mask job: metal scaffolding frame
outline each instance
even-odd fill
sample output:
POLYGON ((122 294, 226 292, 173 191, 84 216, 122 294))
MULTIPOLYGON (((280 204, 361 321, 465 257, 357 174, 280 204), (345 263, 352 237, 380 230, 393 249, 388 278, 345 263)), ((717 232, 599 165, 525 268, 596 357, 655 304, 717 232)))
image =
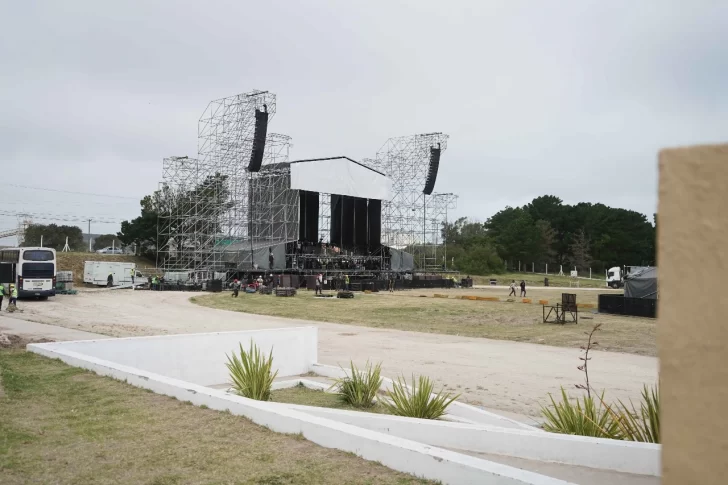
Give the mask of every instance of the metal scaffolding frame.
MULTIPOLYGON (((237 269, 250 269, 274 247, 289 247, 299 237, 299 191, 290 189, 290 157, 291 137, 270 132, 266 139, 263 161, 259 172, 248 172, 256 126, 256 110, 266 110, 270 121, 276 113, 276 97, 273 93, 256 90, 210 102, 198 122, 198 157, 168 157, 163 160, 163 177, 152 203, 159 214, 158 229, 159 266, 167 272, 209 273, 237 269)), ((388 139, 377 152, 375 159, 366 159, 361 162, 389 176, 393 182, 392 200, 382 202, 382 245, 412 252, 420 270, 442 269, 437 252, 442 223, 447 220, 447 213, 456 207, 457 196, 450 194, 425 195, 423 191, 428 174, 431 148, 447 149, 448 134, 430 133, 388 139)), ((331 194, 319 193, 319 240, 330 244, 331 210, 331 194)))
POLYGON ((262 168, 254 174, 248 171, 255 131, 255 110, 266 110, 271 120, 276 111, 276 96, 268 91, 255 91, 211 101, 198 121, 198 158, 172 157, 163 159, 163 177, 154 201, 159 215, 158 230, 159 264, 165 271, 203 272, 220 271, 252 264, 252 254, 258 249, 296 240, 298 235, 298 192, 289 189, 290 170, 286 168, 292 144, 289 136, 272 133, 267 135, 262 168))
POLYGON ((441 270, 444 265, 437 257, 437 248, 443 222, 446 222, 448 211, 456 208, 457 196, 453 194, 434 193, 428 196, 423 193, 428 173, 430 161, 430 149, 438 147, 443 151, 447 150, 448 135, 439 132, 391 138, 387 140, 377 153, 375 160, 363 161, 389 177, 393 180, 393 198, 389 201, 384 201, 382 205, 382 244, 411 252, 419 269, 424 270, 441 270))

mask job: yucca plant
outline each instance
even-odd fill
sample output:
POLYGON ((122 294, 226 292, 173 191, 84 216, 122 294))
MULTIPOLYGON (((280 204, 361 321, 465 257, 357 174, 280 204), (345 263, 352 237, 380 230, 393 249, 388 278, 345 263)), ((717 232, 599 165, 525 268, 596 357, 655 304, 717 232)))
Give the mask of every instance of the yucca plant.
POLYGON ((370 408, 376 404, 375 399, 376 395, 382 384, 381 371, 381 363, 372 366, 368 361, 364 370, 359 370, 350 360, 350 375, 346 377, 336 380, 333 386, 341 400, 346 403, 358 408, 370 408))
POLYGON ((413 374, 411 388, 408 387, 404 378, 399 378, 393 383, 392 390, 386 394, 392 401, 382 400, 382 404, 394 415, 426 419, 438 419, 444 415, 448 406, 460 396, 459 394, 454 396, 441 390, 437 394, 433 395, 434 384, 427 376, 420 376, 416 384, 413 374))
POLYGON ((227 356, 228 360, 226 364, 229 370, 234 392, 241 396, 252 399, 263 401, 269 401, 272 384, 278 372, 272 373, 272 349, 267 358, 263 354, 251 339, 249 351, 245 351, 240 343, 239 346, 239 357, 234 352, 231 356, 227 356))
POLYGON ((621 401, 614 408, 610 408, 610 412, 612 419, 618 428, 622 439, 632 441, 655 443, 660 443, 659 386, 651 388, 645 385, 642 391, 642 400, 639 411, 635 407, 631 400, 629 407, 621 401))
POLYGON ((550 407, 542 407, 542 413, 546 420, 543 426, 544 430, 556 433, 615 439, 621 439, 620 428, 613 419, 613 414, 603 400, 604 392, 596 400, 589 396, 578 398, 573 402, 568 397, 563 387, 561 388, 562 402, 556 402, 550 393, 549 397, 552 403, 550 407))

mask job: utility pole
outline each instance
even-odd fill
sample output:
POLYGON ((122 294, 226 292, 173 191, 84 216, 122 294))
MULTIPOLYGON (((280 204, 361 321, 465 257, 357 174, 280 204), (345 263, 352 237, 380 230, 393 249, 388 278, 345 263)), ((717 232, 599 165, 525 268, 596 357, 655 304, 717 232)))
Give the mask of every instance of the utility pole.
POLYGON ((448 231, 447 233, 448 227, 448 201, 446 201, 445 210, 445 233, 443 241, 444 251, 444 270, 447 271, 447 239, 448 231))
POLYGON ((88 219, 88 233, 87 233, 89 241, 89 252, 92 252, 92 244, 90 226, 91 228, 91 219, 88 219))
POLYGON ((423 248, 422 252, 423 258, 423 272, 426 265, 426 196, 427 195, 423 194, 423 248))

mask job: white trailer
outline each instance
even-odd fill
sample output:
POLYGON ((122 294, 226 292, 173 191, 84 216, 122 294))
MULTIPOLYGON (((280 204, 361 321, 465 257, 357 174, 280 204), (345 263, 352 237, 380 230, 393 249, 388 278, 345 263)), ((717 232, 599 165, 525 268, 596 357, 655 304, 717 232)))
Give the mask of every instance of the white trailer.
POLYGON ((146 276, 135 269, 135 263, 121 262, 93 261, 86 261, 84 267, 84 283, 102 286, 119 286, 132 284, 132 274, 134 274, 134 285, 140 285, 146 283, 146 276))

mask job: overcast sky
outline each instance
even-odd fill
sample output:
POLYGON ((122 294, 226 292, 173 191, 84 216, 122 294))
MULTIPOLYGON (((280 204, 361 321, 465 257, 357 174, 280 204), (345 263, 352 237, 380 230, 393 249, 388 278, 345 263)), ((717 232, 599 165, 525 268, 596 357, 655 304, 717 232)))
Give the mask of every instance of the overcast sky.
MULTIPOLYGON (((357 159, 372 157, 388 137, 436 131, 452 136, 442 159, 436 191, 460 194, 457 214, 483 220, 507 205, 522 205, 538 195, 555 194, 570 203, 586 201, 637 210, 650 216, 656 209, 657 153, 661 147, 710 142, 725 142, 728 136, 728 2, 721 0, 555 1, 300 1, 22 1, 0 0, 0 202, 3 210, 68 215, 68 219, 87 218, 127 219, 138 215, 138 199, 157 188, 163 156, 197 154, 197 120, 210 100, 256 89, 270 90, 278 95, 277 113, 268 130, 293 136, 292 159, 344 155, 357 159), (124 199, 82 196, 12 187, 7 183, 131 197, 124 199)), ((116 224, 97 224, 91 232, 116 231, 116 224)), ((14 226, 14 217, 0 215, 0 229, 14 226)))

